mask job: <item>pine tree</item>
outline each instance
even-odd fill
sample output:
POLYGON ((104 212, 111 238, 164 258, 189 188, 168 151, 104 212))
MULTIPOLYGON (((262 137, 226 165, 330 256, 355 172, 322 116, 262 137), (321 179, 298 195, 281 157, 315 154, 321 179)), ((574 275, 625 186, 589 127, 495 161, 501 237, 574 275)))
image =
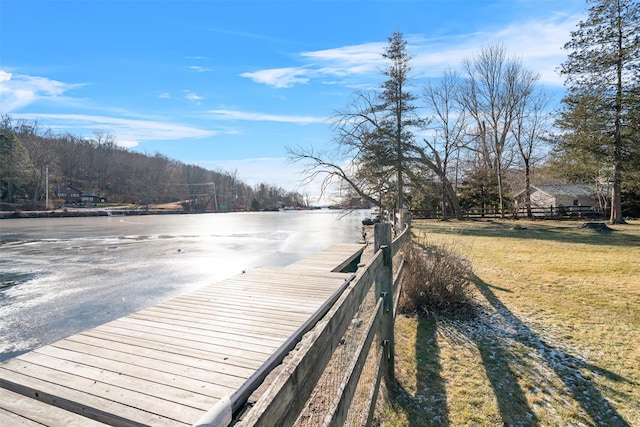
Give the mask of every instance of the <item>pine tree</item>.
POLYGON ((403 37, 403 33, 396 32, 388 39, 389 43, 383 57, 389 61, 388 67, 382 74, 388 78, 383 84, 379 99, 380 103, 378 108, 384 112, 380 125, 383 132, 383 138, 390 142, 390 150, 394 156, 397 181, 397 209, 404 209, 404 184, 405 152, 413 145, 414 137, 410 129, 419 124, 419 120, 414 113, 416 109, 414 103, 418 97, 409 90, 411 63, 412 58, 407 52, 407 42, 403 37))
POLYGON ((378 90, 365 92, 357 91, 353 93, 351 103, 344 109, 337 111, 333 119, 336 145, 334 158, 330 158, 324 153, 316 153, 311 149, 289 149, 292 160, 309 162, 305 172, 309 181, 320 175, 325 175, 324 187, 331 182, 331 178, 336 178, 350 187, 362 198, 380 207, 386 204, 387 197, 391 194, 396 195, 396 209, 403 209, 405 204, 405 181, 409 172, 410 158, 416 158, 414 132, 422 124, 422 120, 415 114, 416 107, 413 102, 418 98, 411 91, 411 57, 407 51, 407 43, 401 32, 396 32, 388 39, 388 43, 382 55, 389 63, 382 73, 385 79, 378 90))
MULTIPOLYGON (((0 133, 0 199, 4 199, 9 203, 14 203, 17 190, 25 190, 28 181, 33 168, 29 157, 29 153, 14 132, 10 130, 2 130, 0 133)), ((22 191, 24 197, 25 191, 22 191)))
POLYGON ((557 124, 565 133, 559 144, 568 150, 585 151, 610 165, 612 170, 611 211, 610 223, 624 223, 622 212, 621 187, 624 165, 630 154, 639 152, 637 133, 631 131, 638 126, 633 111, 639 107, 637 93, 640 82, 640 3, 636 0, 587 0, 589 6, 587 19, 578 23, 578 29, 571 33, 571 40, 564 46, 569 52, 567 60, 561 67, 561 73, 565 75, 569 90, 563 101, 564 107, 557 124))

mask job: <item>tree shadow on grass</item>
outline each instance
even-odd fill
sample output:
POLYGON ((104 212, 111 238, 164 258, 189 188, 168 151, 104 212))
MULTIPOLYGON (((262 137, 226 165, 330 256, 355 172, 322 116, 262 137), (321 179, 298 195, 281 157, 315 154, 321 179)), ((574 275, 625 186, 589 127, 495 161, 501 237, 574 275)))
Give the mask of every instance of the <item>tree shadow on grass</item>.
POLYGON ((410 427, 437 426, 445 427, 450 425, 448 409, 446 402, 447 398, 444 380, 441 375, 442 369, 440 361, 440 351, 437 341, 437 321, 431 317, 418 316, 415 346, 415 351, 417 368, 416 373, 416 392, 414 396, 397 382, 390 386, 391 395, 390 396, 392 405, 406 414, 410 427))
MULTIPOLYGON (((543 341, 503 304, 491 289, 492 285, 486 283, 481 279, 475 276, 474 283, 480 292, 514 331, 513 339, 538 354, 546 365, 552 368, 572 397, 577 402, 592 421, 586 420, 589 424, 624 427, 629 425, 612 406, 593 383, 581 374, 579 370, 588 370, 594 373, 605 376, 615 381, 628 381, 614 373, 594 366, 577 357, 567 354, 543 341)), ((488 375, 494 389, 505 425, 522 425, 521 422, 510 422, 508 413, 513 412, 513 396, 516 402, 522 401, 526 406, 526 401, 524 395, 517 385, 516 377, 507 365, 507 361, 513 358, 500 344, 497 334, 485 342, 477 342, 488 375), (496 368, 487 368, 496 364, 496 360, 502 361, 496 368)), ((524 410, 515 412, 524 414, 524 410)), ((531 419, 533 425, 535 420, 531 419)))
MULTIPOLYGON (((492 333, 491 329, 483 327, 483 320, 476 318, 472 315, 458 316, 447 315, 440 320, 440 333, 446 335, 448 340, 453 343, 457 351, 466 348, 473 348, 478 352, 482 365, 478 364, 479 369, 483 369, 493 391, 493 395, 498 406, 499 418, 484 410, 474 418, 469 419, 468 423, 487 425, 521 426, 536 426, 540 424, 538 419, 530 407, 525 394, 518 380, 518 368, 512 363, 513 357, 510 352, 510 348, 506 345, 500 334, 492 333)), ((476 401, 479 406, 492 405, 487 397, 477 395, 482 392, 471 387, 467 390, 460 390, 469 395, 469 402, 476 401)), ((456 362, 463 364, 460 375, 472 375, 474 361, 467 360, 456 362)), ((482 308, 476 308, 476 312, 482 308)))
MULTIPOLYGON (((397 382, 390 386, 392 406, 404 413, 410 427, 437 426, 451 426, 447 398, 446 384, 442 376, 442 369, 440 350, 437 339, 439 328, 442 334, 442 324, 453 325, 458 337, 453 337, 453 341, 462 341, 476 345, 498 403, 503 426, 531 426, 538 425, 538 421, 528 406, 526 398, 518 382, 516 374, 509 365, 510 356, 507 349, 503 347, 496 337, 490 336, 479 339, 464 326, 468 324, 466 319, 451 318, 439 319, 433 316, 417 316, 417 326, 415 348, 416 366, 416 391, 415 396, 397 382)), ((472 395, 475 390, 466 391, 472 395)))
MULTIPOLYGON (((583 230, 578 227, 583 222, 570 222, 562 226, 554 226, 541 222, 537 224, 520 228, 515 227, 513 222, 494 221, 477 227, 467 226, 462 227, 464 222, 459 224, 453 223, 451 228, 445 228, 440 226, 432 227, 427 222, 424 228, 428 233, 443 234, 460 233, 467 236, 508 238, 529 239, 548 241, 554 241, 579 244, 604 245, 627 247, 636 247, 640 245, 640 236, 627 233, 622 230, 614 230, 607 232, 592 230, 583 230)), ((636 225, 628 225, 625 227, 636 227, 636 225)), ((423 226, 417 225, 418 230, 423 226)))
POLYGON ((504 426, 531 426, 538 425, 537 417, 529 407, 525 394, 518 381, 517 374, 509 363, 510 355, 507 348, 505 348, 497 337, 490 336, 483 340, 476 340, 476 345, 482 360, 488 378, 494 391, 504 426))

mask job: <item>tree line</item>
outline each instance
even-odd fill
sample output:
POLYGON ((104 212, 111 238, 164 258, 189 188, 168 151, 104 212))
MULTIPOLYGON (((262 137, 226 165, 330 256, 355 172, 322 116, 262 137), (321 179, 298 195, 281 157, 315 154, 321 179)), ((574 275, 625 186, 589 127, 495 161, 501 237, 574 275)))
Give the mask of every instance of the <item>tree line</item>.
POLYGON ((586 0, 589 5, 587 19, 579 23, 564 46, 569 56, 559 68, 569 87, 558 110, 550 111, 551 96, 539 85, 540 76, 498 44, 484 46, 479 52, 420 88, 416 88, 411 56, 402 32, 394 32, 382 54, 388 65, 382 72, 383 82, 378 88, 353 93, 349 104, 333 116, 335 138, 334 151, 318 152, 312 147, 289 147, 291 158, 304 163, 309 180, 323 175, 325 189, 337 181, 348 186, 349 192, 381 207, 435 212, 442 218, 463 216, 463 211, 493 209, 502 217, 516 210, 514 194, 521 193, 526 216, 532 216, 531 190, 532 184, 553 183, 592 184, 610 214, 611 223, 624 223, 624 216, 640 216, 640 11, 638 0, 586 0))
MULTIPOLYGON (((534 184, 553 183, 591 184, 613 223, 624 222, 624 216, 640 217, 640 5, 639 0, 587 0, 587 17, 568 35, 567 60, 558 66, 568 88, 558 109, 551 110, 551 96, 540 84, 540 76, 499 44, 488 45, 439 77, 418 88, 406 40, 400 31, 392 34, 382 55, 387 62, 379 88, 353 92, 349 103, 333 115, 334 147, 328 152, 318 152, 312 147, 289 147, 290 159, 304 163, 308 181, 322 177, 325 190, 338 181, 344 200, 361 200, 383 208, 428 211, 442 218, 463 217, 467 211, 494 211, 503 217, 519 209, 532 216, 531 190, 534 184)), ((113 135, 96 131, 92 139, 82 139, 69 134, 55 135, 35 124, 4 117, 0 124, 0 200, 11 203, 29 201, 34 207, 43 201, 45 167, 49 164, 54 184, 70 183, 106 194, 110 200, 145 204, 183 200, 187 210, 255 210, 307 205, 303 196, 264 183, 252 188, 238 180, 235 173, 208 170, 174 161, 160 154, 152 156, 130 152, 116 145, 113 135)))
POLYGON ((148 155, 129 151, 117 145, 114 135, 103 131, 94 131, 93 138, 81 138, 68 133, 56 134, 49 129, 42 129, 37 121, 15 120, 7 115, 0 118, 0 198, 1 210, 28 209, 45 209, 46 191, 46 182, 48 178, 51 201, 60 202, 55 200, 55 189, 69 185, 82 191, 95 193, 97 197, 112 203, 138 204, 147 207, 151 204, 181 202, 184 209, 191 212, 226 211, 271 210, 286 207, 306 207, 308 202, 302 195, 267 183, 262 183, 252 187, 238 179, 237 173, 220 170, 214 171, 170 159, 162 154, 148 155))

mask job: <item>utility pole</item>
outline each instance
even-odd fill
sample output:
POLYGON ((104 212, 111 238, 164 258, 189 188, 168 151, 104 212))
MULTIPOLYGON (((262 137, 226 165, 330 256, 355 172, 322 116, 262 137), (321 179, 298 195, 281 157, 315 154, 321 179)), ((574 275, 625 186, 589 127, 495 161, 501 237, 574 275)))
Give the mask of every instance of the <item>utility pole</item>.
POLYGON ((218 208, 218 201, 217 199, 216 186, 214 181, 213 185, 213 189, 214 203, 216 213, 219 209, 218 208))
POLYGON ((46 175, 45 182, 45 191, 46 197, 45 206, 45 210, 49 210, 49 176, 48 165, 46 165, 45 168, 45 177, 46 175))

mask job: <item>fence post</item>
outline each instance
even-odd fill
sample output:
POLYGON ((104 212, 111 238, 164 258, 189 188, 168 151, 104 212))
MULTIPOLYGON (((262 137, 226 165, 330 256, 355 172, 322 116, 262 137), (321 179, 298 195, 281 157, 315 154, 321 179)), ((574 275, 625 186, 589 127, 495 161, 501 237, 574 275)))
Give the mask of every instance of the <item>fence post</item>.
POLYGON ((394 382, 394 329, 393 306, 393 271, 391 251, 392 237, 391 229, 392 225, 388 223, 377 223, 374 228, 374 249, 376 253, 380 248, 383 252, 384 267, 381 269, 376 277, 376 290, 379 296, 384 297, 384 311, 381 331, 382 333, 382 339, 385 345, 383 351, 387 352, 386 378, 388 383, 394 382))

